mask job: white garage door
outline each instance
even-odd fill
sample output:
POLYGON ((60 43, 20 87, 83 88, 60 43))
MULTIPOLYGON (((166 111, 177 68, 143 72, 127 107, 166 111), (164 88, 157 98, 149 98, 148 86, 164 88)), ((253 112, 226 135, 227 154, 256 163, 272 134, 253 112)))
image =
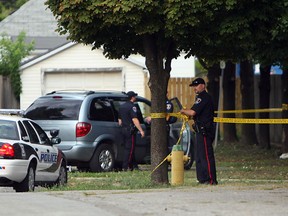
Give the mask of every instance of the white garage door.
POLYGON ((89 71, 81 72, 51 72, 52 71, 44 73, 44 94, 57 90, 66 90, 70 89, 75 90, 110 90, 123 91, 123 86, 122 75, 121 71, 99 71, 93 72, 89 71))

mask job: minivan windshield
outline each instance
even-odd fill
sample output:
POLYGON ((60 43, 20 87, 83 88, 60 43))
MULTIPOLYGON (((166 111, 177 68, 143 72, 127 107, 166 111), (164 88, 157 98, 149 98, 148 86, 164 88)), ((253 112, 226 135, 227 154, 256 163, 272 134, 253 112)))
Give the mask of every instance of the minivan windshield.
POLYGON ((52 98, 46 99, 48 98, 44 99, 39 99, 34 102, 31 106, 27 108, 24 115, 27 119, 28 118, 35 120, 77 120, 82 100, 76 100, 71 99, 67 100, 62 98, 52 98))

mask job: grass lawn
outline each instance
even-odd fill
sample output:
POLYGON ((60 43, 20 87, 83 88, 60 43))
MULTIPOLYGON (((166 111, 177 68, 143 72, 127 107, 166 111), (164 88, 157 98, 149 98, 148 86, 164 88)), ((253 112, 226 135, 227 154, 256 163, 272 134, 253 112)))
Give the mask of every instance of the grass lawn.
MULTIPOLYGON (((215 150, 216 165, 218 182, 219 182, 217 187, 236 186, 246 186, 254 188, 264 187, 267 188, 288 188, 288 159, 280 159, 278 154, 279 150, 276 146, 269 150, 260 149, 258 146, 244 145, 239 143, 233 144, 227 144, 219 143, 215 150)), ((151 183, 150 175, 152 170, 150 165, 141 165, 142 171, 124 172, 94 173, 73 171, 68 173, 68 182, 67 186, 59 188, 54 187, 48 190, 111 190, 134 189, 165 188, 174 187, 170 185, 156 185, 151 183)), ((184 183, 183 187, 202 187, 197 183, 194 163, 190 170, 185 171, 184 178, 184 183)), ((171 181, 171 172, 168 171, 169 181, 171 181)))

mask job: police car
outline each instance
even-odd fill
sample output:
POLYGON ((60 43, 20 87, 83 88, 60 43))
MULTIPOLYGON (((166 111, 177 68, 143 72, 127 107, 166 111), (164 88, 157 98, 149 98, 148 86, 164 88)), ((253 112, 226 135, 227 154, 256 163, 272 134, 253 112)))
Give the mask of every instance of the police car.
POLYGON ((67 182, 67 171, 66 167, 67 163, 64 155, 61 150, 54 146, 54 144, 58 144, 62 141, 57 136, 59 131, 55 130, 50 131, 51 138, 44 132, 40 126, 33 121, 29 119, 14 115, 8 115, 0 110, 0 186, 12 186, 16 192, 25 192, 34 191, 35 186, 42 186, 65 185, 67 182))

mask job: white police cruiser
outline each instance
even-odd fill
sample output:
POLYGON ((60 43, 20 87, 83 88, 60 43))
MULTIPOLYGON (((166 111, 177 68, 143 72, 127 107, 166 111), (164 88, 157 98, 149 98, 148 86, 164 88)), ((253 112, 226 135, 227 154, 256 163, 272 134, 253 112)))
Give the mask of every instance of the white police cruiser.
POLYGON ((20 116, 3 114, 3 110, 0 110, 0 186, 11 186, 18 192, 25 192, 34 191, 35 186, 42 186, 65 185, 67 182, 67 171, 66 167, 67 163, 66 159, 62 151, 52 145, 61 143, 57 130, 50 130, 51 140, 38 124, 31 120, 20 116))

